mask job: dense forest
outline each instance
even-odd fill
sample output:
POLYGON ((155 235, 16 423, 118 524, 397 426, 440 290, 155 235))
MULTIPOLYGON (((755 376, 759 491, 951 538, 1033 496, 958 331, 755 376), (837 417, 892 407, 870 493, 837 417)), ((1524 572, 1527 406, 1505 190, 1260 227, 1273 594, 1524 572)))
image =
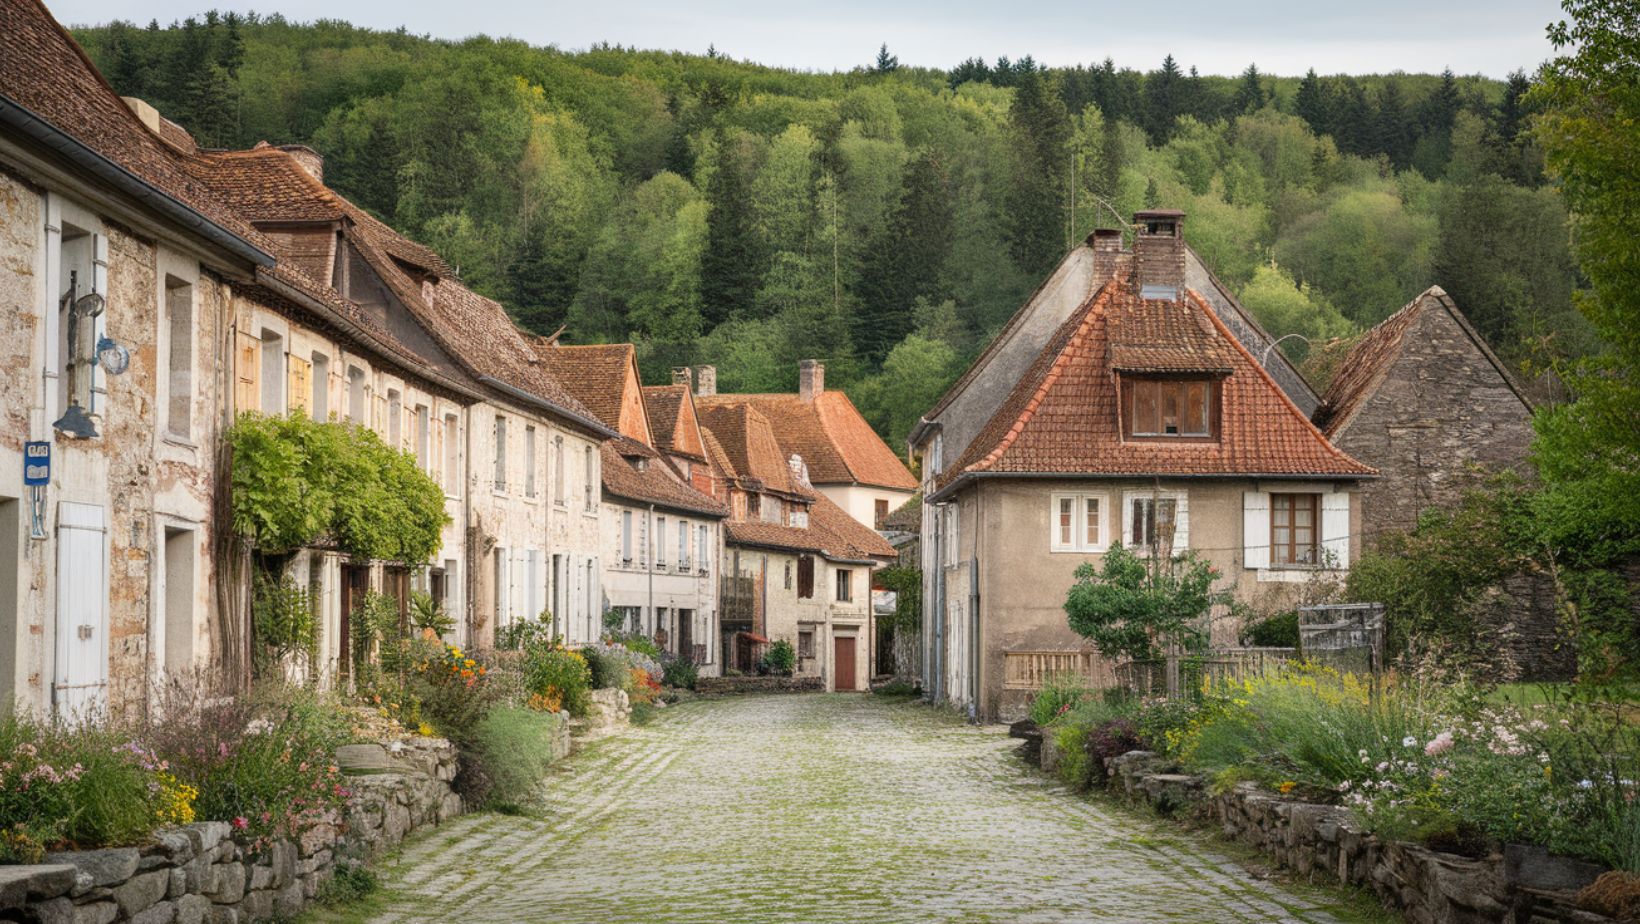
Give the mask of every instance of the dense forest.
POLYGON ((578 53, 484 38, 453 42, 324 22, 209 14, 169 26, 114 23, 75 32, 118 91, 148 100, 210 147, 303 142, 324 154, 328 183, 404 232, 442 251, 469 285, 507 304, 522 325, 579 343, 630 339, 639 345, 647 381, 662 382, 673 364, 716 362, 722 390, 794 389, 799 358, 817 356, 885 436, 898 440, 1073 243, 1145 206, 1183 208, 1187 240, 1273 334, 1300 333, 1323 352, 1296 338, 1283 345, 1321 374, 1338 343, 1384 318, 1432 282, 1444 286, 1499 352, 1542 390, 1555 363, 1591 354, 1598 343, 1572 303, 1580 278, 1570 250, 1567 211, 1529 131, 1529 79, 1520 71, 1503 82, 1451 74, 1271 77, 1250 66, 1237 78, 1200 75, 1170 57, 1148 72, 1113 64, 1046 69, 1029 57, 963 61, 947 71, 900 66, 888 48, 849 73, 796 73, 729 58, 602 46, 578 53))

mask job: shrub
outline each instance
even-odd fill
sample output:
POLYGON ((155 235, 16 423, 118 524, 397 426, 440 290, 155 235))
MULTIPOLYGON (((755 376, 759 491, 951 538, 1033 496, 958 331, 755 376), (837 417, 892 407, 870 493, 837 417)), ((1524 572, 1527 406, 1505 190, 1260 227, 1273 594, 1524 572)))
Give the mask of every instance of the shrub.
POLYGON ((664 665, 662 678, 665 685, 670 687, 693 690, 697 684, 699 672, 698 666, 691 660, 683 658, 677 658, 666 661, 664 665))
POLYGON ((355 862, 338 864, 329 879, 319 888, 318 901, 325 906, 345 906, 360 901, 380 889, 380 882, 375 872, 367 865, 355 862))
POLYGON ((652 704, 660 693, 660 684, 643 668, 634 667, 629 669, 630 684, 628 689, 632 703, 646 705, 652 704))
POLYGON ((1158 567, 1117 543, 1106 552, 1098 570, 1089 561, 1077 566, 1064 606, 1070 628, 1092 641, 1106 657, 1142 661, 1155 660, 1161 656, 1160 646, 1169 642, 1187 651, 1199 651, 1207 641, 1202 629, 1205 616, 1213 605, 1229 596, 1211 587, 1219 571, 1193 551, 1180 555, 1158 567))
POLYGON ((1060 752, 1060 759, 1057 769, 1058 776, 1066 783, 1079 791, 1088 789, 1093 779, 1093 770, 1087 749, 1087 740, 1090 729, 1088 725, 1073 723, 1060 723, 1047 731, 1053 735, 1060 752))
POLYGON ((1087 749, 1092 765, 1092 774, 1098 778, 1103 778, 1106 773, 1106 761, 1142 747, 1136 722, 1128 718, 1114 718, 1101 723, 1092 729, 1087 738, 1087 749))
POLYGON ((1299 643, 1298 614, 1296 610, 1264 616, 1249 624, 1242 634, 1242 643, 1249 646, 1297 648, 1299 643))
POLYGON ((556 642, 557 638, 553 630, 553 618, 550 611, 544 610, 533 620, 518 620, 503 627, 496 633, 496 648, 503 650, 521 650, 533 645, 541 644, 550 645, 556 642))
POLYGON ((0 863, 38 863, 46 848, 66 844, 87 847, 129 844, 145 839, 158 824, 187 816, 189 791, 149 752, 108 731, 90 727, 49 724, 13 715, 0 719, 0 863))
POLYGON ((419 699, 421 716, 431 723, 438 732, 459 745, 467 744, 472 732, 496 703, 496 692, 488 682, 488 666, 461 649, 431 638, 412 640, 404 649, 407 661, 406 692, 419 699))
POLYGON ((526 688, 532 697, 532 705, 552 713, 564 708, 575 716, 584 716, 587 710, 593 678, 587 659, 580 653, 568 650, 560 644, 548 645, 533 645, 526 649, 524 660, 524 676, 526 688))
POLYGON ((589 667, 592 689, 621 688, 630 681, 628 663, 623 649, 606 646, 595 645, 582 648, 581 653, 589 667))
POLYGON ((621 645, 630 651, 643 654, 658 661, 663 657, 663 650, 653 639, 640 633, 617 633, 605 638, 607 642, 621 645))
POLYGON ((1030 708, 1030 718, 1039 726, 1046 726, 1092 695, 1080 677, 1072 674, 1054 674, 1046 677, 1042 688, 1033 699, 1030 708))
POLYGON ((464 756, 460 786, 464 794, 475 803, 495 807, 515 808, 527 804, 553 760, 552 739, 560 721, 556 714, 525 708, 503 706, 491 710, 476 726, 471 737, 473 746, 464 756))
POLYGON ((429 594, 419 591, 413 591, 410 598, 409 615, 409 626, 418 633, 430 632, 439 637, 448 636, 455 626, 455 619, 444 611, 440 603, 432 598, 429 594))
POLYGON ((290 658, 296 655, 310 656, 317 643, 319 623, 313 599, 308 592, 289 577, 280 578, 258 573, 254 581, 252 616, 254 634, 258 643, 255 659, 261 671, 276 670, 290 658))
POLYGON ((920 695, 920 688, 911 681, 900 678, 896 678, 875 689, 874 693, 881 696, 890 697, 904 697, 920 695))
POLYGON ((797 662, 795 649, 790 641, 783 639, 773 642, 765 656, 765 660, 771 673, 786 676, 793 675, 797 662))

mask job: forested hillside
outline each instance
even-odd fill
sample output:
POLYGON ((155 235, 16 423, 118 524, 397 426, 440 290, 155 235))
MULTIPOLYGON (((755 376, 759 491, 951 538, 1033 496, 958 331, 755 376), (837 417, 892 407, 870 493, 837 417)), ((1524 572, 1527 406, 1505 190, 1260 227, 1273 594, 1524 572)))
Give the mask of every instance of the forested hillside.
POLYGON ((347 26, 211 15, 166 27, 114 23, 76 33, 119 92, 145 98, 212 147, 303 141, 324 154, 329 184, 448 257, 469 285, 506 303, 525 326, 579 343, 630 339, 639 344, 647 380, 664 381, 670 365, 716 362, 723 391, 794 389, 798 358, 816 356, 895 444, 1072 243, 1146 205, 1185 209, 1187 239, 1270 330, 1320 341, 1349 336, 1389 315, 1431 282, 1444 286, 1504 357, 1534 378, 1555 359, 1589 353, 1594 343, 1570 296, 1579 279, 1568 246, 1566 211, 1526 130, 1525 75, 1499 82, 1448 74, 1271 78, 1251 67, 1239 78, 1203 77, 1169 59, 1148 73, 1113 65, 1044 70, 1029 58, 963 61, 948 72, 900 67, 887 49, 851 73, 794 73, 727 58, 602 47, 575 53, 487 39, 448 42, 347 26))

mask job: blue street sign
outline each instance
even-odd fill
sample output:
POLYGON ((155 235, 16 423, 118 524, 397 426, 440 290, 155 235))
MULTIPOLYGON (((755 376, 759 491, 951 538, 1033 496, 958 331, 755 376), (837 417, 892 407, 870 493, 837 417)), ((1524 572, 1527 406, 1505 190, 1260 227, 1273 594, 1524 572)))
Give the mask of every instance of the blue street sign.
POLYGON ((24 462, 24 485, 29 486, 43 486, 49 484, 51 471, 51 444, 47 441, 31 441, 25 443, 24 462))

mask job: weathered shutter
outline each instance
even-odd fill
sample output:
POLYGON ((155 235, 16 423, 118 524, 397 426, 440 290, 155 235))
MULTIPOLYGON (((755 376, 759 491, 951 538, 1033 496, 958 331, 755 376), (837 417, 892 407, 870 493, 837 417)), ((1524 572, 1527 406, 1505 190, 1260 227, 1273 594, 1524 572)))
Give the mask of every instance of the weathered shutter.
POLYGON ((312 362, 293 355, 288 358, 287 410, 299 410, 309 414, 312 406, 312 362))
POLYGON ((1321 495, 1321 532, 1324 564, 1345 570, 1350 564, 1350 512, 1352 496, 1350 492, 1335 490, 1321 495))
POLYGON ((1243 504, 1244 566, 1250 569, 1265 569, 1269 567, 1271 559, 1270 548, 1271 535, 1270 526, 1270 501, 1268 492, 1245 491, 1243 504))
POLYGON ((106 511, 102 506, 65 502, 58 506, 56 627, 57 651, 53 696, 57 713, 69 718, 91 718, 103 706, 108 670, 108 598, 109 572, 106 554, 106 511))
POLYGON ((1176 498, 1174 534, 1172 548, 1173 554, 1179 554, 1189 549, 1189 526, 1188 493, 1181 492, 1176 498))
POLYGON ((803 599, 810 599, 814 596, 815 562, 812 556, 805 555, 799 557, 798 566, 798 596, 803 599))
POLYGON ((259 339, 242 331, 237 331, 236 337, 235 380, 235 413, 260 410, 260 359, 259 354, 261 343, 259 339))

